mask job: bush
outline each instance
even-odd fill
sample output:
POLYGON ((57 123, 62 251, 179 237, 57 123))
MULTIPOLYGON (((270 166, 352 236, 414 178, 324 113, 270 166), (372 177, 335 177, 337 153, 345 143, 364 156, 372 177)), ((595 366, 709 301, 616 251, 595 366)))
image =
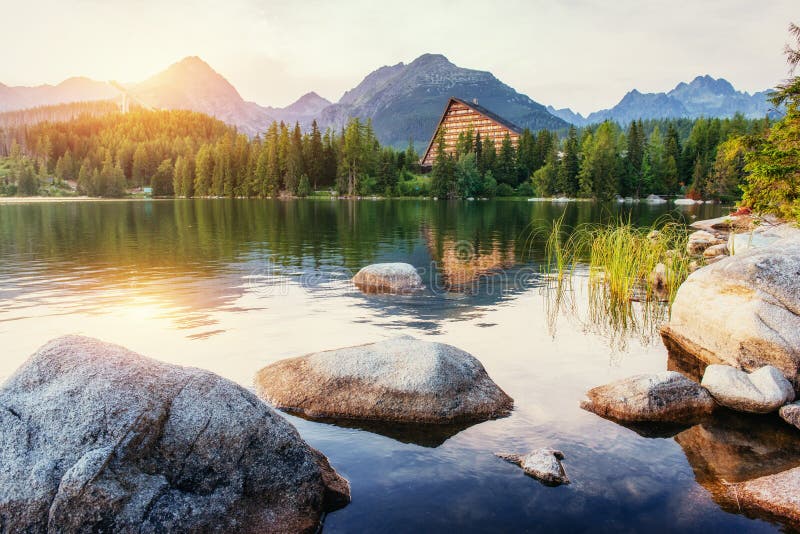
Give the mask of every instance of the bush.
POLYGON ((531 183, 526 181, 519 185, 517 189, 517 195, 525 197, 532 197, 534 194, 533 185, 532 187, 531 183))
POLYGON ((509 197, 514 196, 514 189, 509 185, 504 183, 497 186, 496 191, 496 196, 501 197, 509 197))

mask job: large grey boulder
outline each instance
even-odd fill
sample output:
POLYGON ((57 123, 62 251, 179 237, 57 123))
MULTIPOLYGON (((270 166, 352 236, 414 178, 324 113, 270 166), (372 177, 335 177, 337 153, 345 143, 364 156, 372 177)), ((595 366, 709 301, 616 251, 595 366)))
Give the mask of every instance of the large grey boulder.
POLYGON ((670 321, 661 328, 662 339, 671 351, 685 352, 709 364, 723 363, 749 371, 768 365, 776 366, 797 389, 800 366, 800 231, 793 230, 790 236, 762 248, 752 248, 723 259, 716 263, 692 273, 680 287, 672 306, 670 321))
POLYGON ((56 339, 39 349, 0 389, 0 528, 6 532, 292 532, 317 530, 324 513, 349 502, 349 484, 335 473, 322 454, 305 444, 293 426, 249 391, 210 372, 160 363, 120 347, 86 337, 70 336, 56 339))
POLYGON ((658 373, 637 375, 593 388, 587 392, 587 399, 582 402, 580 407, 603 417, 626 422, 652 422, 685 423, 707 415, 714 411, 716 404, 710 394, 697 383, 674 371, 666 371, 658 373))
POLYGON ((258 394, 280 409, 303 414, 310 417, 417 423, 453 423, 479 421, 508 415, 514 402, 492 381, 479 361, 464 351, 449 345, 418 340, 408 335, 376 343, 316 353, 279 361, 264 368, 256 376, 255 383, 258 394))
POLYGON ((736 368, 727 365, 711 364, 706 369, 701 384, 706 388, 719 404, 734 410, 753 413, 769 413, 777 410, 785 404, 794 400, 795 394, 793 387, 777 368, 770 366, 765 366, 749 374, 736 368))
POLYGON ((564 458, 563 452, 548 448, 542 448, 530 452, 524 455, 505 453, 496 453, 495 455, 509 462, 520 466, 526 474, 538 480, 547 485, 554 486, 571 483, 561 462, 564 458))
POLYGON ((380 263, 370 265, 363 268, 354 276, 353 283, 362 291, 366 293, 378 293, 405 294, 417 292, 425 288, 418 272, 412 265, 405 263, 380 263))

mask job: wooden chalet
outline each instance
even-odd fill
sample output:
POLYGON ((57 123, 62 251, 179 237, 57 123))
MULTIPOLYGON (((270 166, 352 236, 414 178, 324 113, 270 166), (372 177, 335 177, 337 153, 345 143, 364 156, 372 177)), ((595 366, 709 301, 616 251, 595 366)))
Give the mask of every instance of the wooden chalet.
POLYGON ((420 161, 423 170, 431 170, 436 157, 436 138, 440 129, 444 129, 445 151, 451 155, 455 153, 459 134, 472 130, 474 136, 480 133, 481 140, 492 139, 498 152, 506 134, 508 134, 512 142, 516 146, 522 131, 519 127, 479 105, 476 100, 469 102, 452 96, 448 102, 423 156, 420 161))

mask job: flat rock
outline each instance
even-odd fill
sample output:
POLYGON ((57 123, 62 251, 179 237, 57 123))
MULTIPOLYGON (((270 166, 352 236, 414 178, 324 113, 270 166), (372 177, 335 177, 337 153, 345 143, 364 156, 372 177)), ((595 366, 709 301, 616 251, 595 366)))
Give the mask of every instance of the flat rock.
POLYGON ((416 269, 408 263, 380 263, 370 265, 363 268, 354 276, 353 282, 362 292, 369 293, 409 294, 425 289, 422 280, 416 269))
POLYGON ((795 397, 794 388, 778 369, 772 366, 765 366, 749 374, 741 370, 728 365, 712 364, 707 367, 701 383, 709 392, 719 404, 734 410, 752 413, 769 413, 777 410, 786 403, 793 401, 795 397))
POLYGON ((750 512, 762 513, 782 519, 795 528, 800 527, 800 466, 789 470, 736 484, 731 485, 729 491, 739 506, 750 512))
POLYGON ((768 365, 776 367, 797 388, 800 369, 800 230, 788 229, 785 237, 765 247, 749 249, 740 253, 738 246, 733 256, 725 257, 713 264, 693 272, 679 288, 672 306, 669 322, 661 327, 662 338, 669 349, 687 353, 709 364, 723 363, 749 371, 768 365))
POLYGON ((800 429, 800 402, 796 402, 794 403, 786 404, 779 409, 779 413, 780 417, 788 423, 800 429))
POLYGON ((305 443, 291 424, 247 390, 210 372, 160 363, 118 346, 85 337, 69 336, 53 340, 38 350, 0 389, 0 528, 6 532, 265 532, 312 532, 319 528, 323 514, 349 502, 349 484, 335 473, 323 455, 305 443))
POLYGON ((506 453, 496 453, 497 456, 509 462, 520 466, 526 474, 548 485, 554 486, 571 483, 561 462, 564 458, 564 454, 560 451, 549 448, 543 448, 532 451, 525 455, 521 455, 506 453))
POLYGON ((683 423, 709 414, 714 411, 716 404, 710 394, 697 383, 674 371, 667 371, 658 373, 638 375, 593 388, 587 392, 588 399, 581 403, 581 407, 603 417, 619 421, 636 422, 654 422, 683 423))
POLYGON ((356 420, 387 421, 414 423, 454 423, 479 421, 509 415, 514 401, 492 381, 479 361, 469 354, 453 346, 402 336, 376 343, 316 353, 279 361, 264 368, 256 376, 255 383, 258 394, 278 408, 316 418, 342 418, 356 420))

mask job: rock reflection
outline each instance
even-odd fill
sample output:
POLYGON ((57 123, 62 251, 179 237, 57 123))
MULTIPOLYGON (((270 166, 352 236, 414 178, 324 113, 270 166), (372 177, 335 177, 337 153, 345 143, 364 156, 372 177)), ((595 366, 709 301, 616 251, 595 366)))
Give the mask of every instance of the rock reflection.
POLYGON ((428 448, 435 448, 441 445, 453 436, 480 422, 473 422, 454 424, 420 424, 357 420, 342 418, 312 418, 300 413, 289 412, 291 415, 312 422, 335 425, 340 427, 366 431, 393 439, 398 442, 417 445, 428 448))
POLYGON ((742 511, 732 484, 782 472, 800 465, 800 432, 782 421, 777 416, 751 415, 722 411, 712 419, 682 432, 675 437, 675 441, 681 446, 692 468, 697 482, 710 492, 713 499, 725 510, 737 513, 742 511))

